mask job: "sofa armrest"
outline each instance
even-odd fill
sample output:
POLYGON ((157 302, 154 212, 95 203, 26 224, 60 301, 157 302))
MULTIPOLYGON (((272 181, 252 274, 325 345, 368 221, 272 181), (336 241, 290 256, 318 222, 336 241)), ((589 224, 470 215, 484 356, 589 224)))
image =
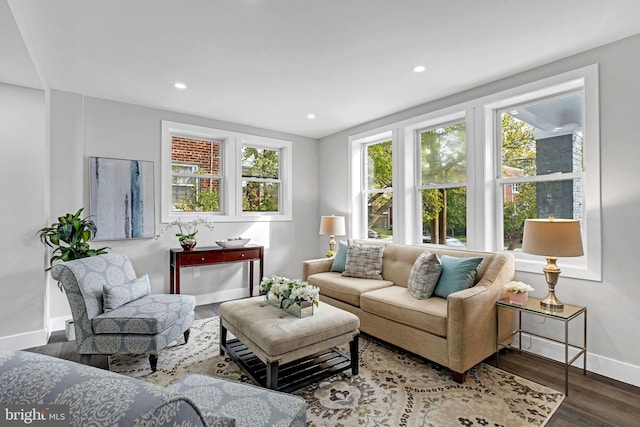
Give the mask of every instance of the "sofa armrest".
MULTIPOLYGON (((474 287, 451 294, 448 298, 448 312, 447 335, 449 359, 449 367, 454 371, 463 373, 492 354, 496 351, 496 301, 506 297, 507 293, 505 284, 513 280, 515 275, 515 262, 511 254, 500 253, 495 256, 482 278, 474 287)), ((501 312, 499 330, 501 338, 513 328, 513 311, 501 312)))
POLYGON ((334 258, 332 257, 330 258, 324 258, 308 260, 303 261, 302 280, 306 281, 309 276, 318 273, 325 272, 329 272, 334 258))

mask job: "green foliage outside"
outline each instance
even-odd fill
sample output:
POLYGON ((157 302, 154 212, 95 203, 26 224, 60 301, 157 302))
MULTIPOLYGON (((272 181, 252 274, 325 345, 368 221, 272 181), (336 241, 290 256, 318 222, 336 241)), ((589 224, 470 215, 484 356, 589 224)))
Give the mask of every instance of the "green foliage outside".
MULTIPOLYGON (((392 187, 392 141, 388 140, 380 143, 372 144, 367 146, 367 189, 383 190, 392 187)), ((370 193, 368 201, 369 208, 368 217, 368 226, 380 233, 382 238, 392 236, 392 231, 391 224, 387 227, 378 226, 377 223, 391 212, 393 200, 391 192, 370 193)))
MULTIPOLYGON (((532 126, 509 115, 502 113, 502 162, 503 166, 515 168, 524 176, 531 176, 536 174, 535 158, 536 154, 536 143, 532 126)), ((505 200, 503 210, 504 245, 506 249, 513 250, 521 246, 525 219, 537 217, 536 183, 520 183, 518 187, 518 192, 511 201, 505 200)))
POLYGON ((279 178, 279 151, 250 147, 242 147, 242 166, 243 186, 243 191, 242 208, 244 212, 278 212, 280 208, 279 201, 280 186, 278 182, 263 181, 266 180, 279 178), (255 181, 250 178, 255 178, 260 179, 255 181))

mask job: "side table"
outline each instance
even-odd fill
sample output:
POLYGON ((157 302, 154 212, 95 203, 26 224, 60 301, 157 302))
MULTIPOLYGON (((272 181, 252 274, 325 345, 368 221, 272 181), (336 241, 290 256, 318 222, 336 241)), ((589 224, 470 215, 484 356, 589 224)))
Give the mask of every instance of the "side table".
POLYGON ((518 320, 517 329, 510 335, 501 341, 498 336, 496 348, 496 366, 499 367, 499 350, 502 348, 511 348, 510 339, 517 334, 519 339, 518 346, 518 351, 533 354, 535 353, 522 349, 522 333, 524 333, 550 341, 556 342, 564 345, 565 353, 564 361, 565 369, 565 395, 568 396, 569 380, 568 374, 570 365, 580 357, 583 356, 583 375, 586 375, 587 328, 587 307, 564 304, 564 309, 561 311, 550 311, 541 307, 540 303, 541 299, 530 297, 525 305, 519 305, 511 303, 508 298, 496 302, 496 331, 499 324, 500 308, 514 310, 518 312, 518 320), (527 313, 564 322, 564 341, 559 340, 546 336, 523 330, 522 325, 522 313, 527 313), (583 314, 583 345, 581 346, 569 343, 569 322, 583 314), (573 358, 569 359, 569 348, 579 350, 573 358))

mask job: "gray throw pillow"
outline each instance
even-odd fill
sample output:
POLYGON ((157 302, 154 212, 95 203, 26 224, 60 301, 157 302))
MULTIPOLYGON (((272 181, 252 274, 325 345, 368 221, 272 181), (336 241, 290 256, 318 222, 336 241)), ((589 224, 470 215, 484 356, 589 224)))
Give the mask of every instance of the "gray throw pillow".
POLYGON ((103 311, 107 312, 147 295, 150 293, 150 283, 148 274, 145 275, 132 281, 125 283, 116 285, 106 284, 103 287, 103 311))
POLYGON ((408 281, 408 288, 412 296, 418 299, 427 299, 432 295, 440 277, 441 271, 441 264, 437 255, 425 251, 417 258, 412 267, 408 281))
POLYGON ((350 242, 347 251, 347 258, 344 273, 343 271, 342 276, 382 280, 382 272, 384 245, 366 245, 350 242))

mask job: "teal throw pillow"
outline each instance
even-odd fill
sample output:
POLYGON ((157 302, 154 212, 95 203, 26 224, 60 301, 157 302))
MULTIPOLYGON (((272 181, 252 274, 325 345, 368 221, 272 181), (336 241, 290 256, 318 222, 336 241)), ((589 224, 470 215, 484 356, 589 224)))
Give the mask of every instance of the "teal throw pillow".
POLYGON ((427 299, 432 295, 440 277, 441 273, 441 264, 437 255, 425 251, 415 261, 410 273, 407 286, 412 296, 417 299, 427 299))
POLYGON ((441 274, 434 292, 434 295, 444 298, 447 298, 449 294, 462 290, 470 288, 474 286, 478 269, 484 258, 467 258, 453 257, 444 255, 440 258, 442 269, 441 274))
POLYGON ((345 270, 347 255, 348 246, 347 242, 343 241, 338 241, 338 249, 330 269, 331 272, 337 272, 341 273, 345 270))
POLYGON ((106 284, 103 287, 103 311, 106 312, 110 311, 149 294, 150 292, 150 283, 148 275, 146 273, 145 275, 132 281, 125 283, 116 285, 106 284))

